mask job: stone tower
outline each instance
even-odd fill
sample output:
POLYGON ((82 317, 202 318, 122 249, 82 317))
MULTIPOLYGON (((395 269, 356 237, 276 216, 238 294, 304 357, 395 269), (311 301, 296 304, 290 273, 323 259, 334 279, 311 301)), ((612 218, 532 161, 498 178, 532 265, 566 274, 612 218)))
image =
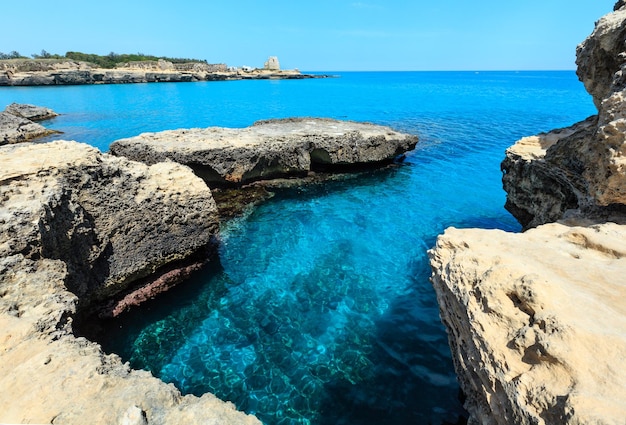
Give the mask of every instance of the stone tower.
POLYGON ((280 67, 278 59, 276 56, 270 56, 264 65, 264 69, 269 70, 276 71, 280 70, 280 67))

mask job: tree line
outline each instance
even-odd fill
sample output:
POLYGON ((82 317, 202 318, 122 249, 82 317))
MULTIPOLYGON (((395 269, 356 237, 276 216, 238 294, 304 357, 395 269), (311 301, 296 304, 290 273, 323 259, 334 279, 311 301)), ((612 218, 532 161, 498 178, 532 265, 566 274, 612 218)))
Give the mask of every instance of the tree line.
MULTIPOLYGON (((39 54, 31 54, 32 59, 64 59, 88 62, 92 63, 102 68, 114 68, 117 64, 122 63, 136 61, 157 61, 161 59, 174 63, 200 62, 207 63, 207 61, 203 60, 184 58, 179 58, 159 57, 151 55, 146 55, 142 53, 132 54, 119 54, 112 52, 107 55, 101 55, 70 51, 65 53, 65 55, 52 54, 43 49, 39 54)), ((7 54, 0 51, 0 59, 30 59, 22 55, 16 51, 12 51, 7 54)))

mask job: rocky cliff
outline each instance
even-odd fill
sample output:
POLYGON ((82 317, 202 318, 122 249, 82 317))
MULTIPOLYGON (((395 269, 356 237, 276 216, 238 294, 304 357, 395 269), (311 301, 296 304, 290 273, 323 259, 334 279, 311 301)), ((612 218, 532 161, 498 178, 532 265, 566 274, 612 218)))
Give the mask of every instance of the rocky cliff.
POLYGON ((598 21, 592 35, 577 48, 578 75, 593 98, 599 114, 571 127, 522 139, 506 151, 506 157, 502 164, 504 188, 507 192, 506 208, 518 219, 526 231, 520 235, 493 230, 466 230, 448 229, 429 253, 433 270, 432 280, 440 306, 441 318, 447 329, 456 372, 467 398, 466 405, 474 424, 622 424, 626 415, 626 310, 622 301, 626 293, 626 164, 623 159, 626 152, 626 83, 626 7, 620 1, 612 13, 598 21))
POLYGON ((623 7, 599 20, 593 33, 577 49, 578 74, 598 108, 599 114, 569 128, 557 130, 550 133, 523 139, 507 150, 505 159, 502 164, 504 189, 508 192, 506 208, 527 228, 554 221, 566 216, 581 215, 605 218, 626 213, 626 163, 624 159, 626 152, 626 58, 624 41, 626 37, 626 8, 623 7))
MULTIPOLYGON (((127 303, 133 301, 133 285, 140 280, 160 282, 166 275, 166 286, 172 284, 171 273, 190 267, 189 256, 196 262, 204 262, 218 226, 215 205, 207 186, 186 167, 173 163, 163 163, 150 166, 100 153, 97 149, 76 142, 59 141, 46 144, 20 144, 0 147, 0 336, 0 388, 0 423, 134 423, 228 423, 253 424, 258 420, 235 411, 234 407, 208 394, 201 398, 181 396, 177 390, 144 372, 130 370, 117 356, 105 355, 97 344, 73 335, 75 319, 116 294, 127 303)), ((118 303, 113 307, 122 312, 125 306, 118 303)), ((141 292, 139 298, 151 296, 141 292)))
POLYGON ((112 142, 110 149, 111 153, 149 164, 170 160, 188 165, 211 186, 239 185, 262 179, 280 178, 306 175, 311 170, 344 170, 368 164, 372 166, 391 161, 416 146, 417 136, 400 133, 386 127, 363 123, 314 118, 292 118, 292 119, 261 121, 250 127, 242 129, 216 128, 177 130, 143 134, 139 136, 112 142))

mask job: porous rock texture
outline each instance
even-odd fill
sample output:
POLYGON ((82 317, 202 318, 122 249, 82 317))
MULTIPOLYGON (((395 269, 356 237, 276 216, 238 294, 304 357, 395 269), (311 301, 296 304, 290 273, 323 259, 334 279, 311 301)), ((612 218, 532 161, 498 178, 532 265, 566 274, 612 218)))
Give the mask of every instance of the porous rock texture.
POLYGON ((104 298, 123 290, 139 278, 158 271, 171 262, 203 249, 211 240, 217 225, 215 206, 207 186, 186 167, 172 163, 149 166, 100 153, 97 149, 76 142, 59 141, 46 144, 20 144, 0 147, 0 325, 0 423, 107 424, 111 423, 148 424, 226 423, 239 424, 259 423, 255 418, 236 411, 232 404, 224 403, 211 395, 182 397, 178 390, 145 372, 132 370, 115 355, 106 355, 97 344, 73 335, 73 325, 76 314, 104 298))
POLYGON ((578 49, 578 74, 599 107, 599 114, 570 127, 522 139, 506 151, 506 157, 502 164, 504 188, 507 192, 507 209, 522 223, 525 233, 513 234, 496 230, 448 229, 429 253, 433 272, 431 279, 437 295, 442 321, 446 326, 455 367, 461 386, 467 397, 465 404, 472 424, 623 424, 626 417, 626 292, 626 144, 625 64, 626 6, 619 1, 614 12, 599 20, 593 33, 578 49))
POLYGON ((441 318, 447 329, 454 363, 461 386, 467 397, 465 404, 473 424, 623 424, 626 413, 626 306, 626 227, 613 223, 573 225, 553 222, 520 234, 512 234, 497 230, 449 229, 438 240, 435 249, 430 251, 434 286, 440 306, 441 318))
POLYGON ((184 259, 207 246, 217 231, 216 207, 209 190, 188 168, 174 163, 163 163, 150 166, 101 153, 96 149, 76 142, 58 141, 45 144, 29 144, 6 146, 0 152, 3 218, 0 224, 5 241, 0 244, 0 255, 22 254, 29 258, 50 258, 63 260, 71 271, 66 286, 85 303, 105 299, 125 289, 136 280, 154 273, 162 267, 175 261, 184 259))
POLYGON ((567 129, 562 129, 521 140, 506 151, 506 157, 502 164, 504 189, 508 192, 506 207, 520 222, 525 229, 573 215, 595 216, 603 218, 624 214, 626 202, 626 70, 626 7, 621 6, 618 10, 600 19, 591 35, 577 49, 578 74, 598 108, 599 114, 567 129))
POLYGON ((292 118, 276 120, 260 121, 249 127, 241 129, 217 128, 175 130, 143 134, 138 136, 113 142, 110 148, 111 153, 149 164, 170 160, 188 165, 211 186, 238 185, 257 180, 305 175, 310 171, 320 169, 345 169, 355 166, 388 162, 414 148, 417 142, 417 136, 397 132, 387 127, 364 123, 315 118, 292 118))

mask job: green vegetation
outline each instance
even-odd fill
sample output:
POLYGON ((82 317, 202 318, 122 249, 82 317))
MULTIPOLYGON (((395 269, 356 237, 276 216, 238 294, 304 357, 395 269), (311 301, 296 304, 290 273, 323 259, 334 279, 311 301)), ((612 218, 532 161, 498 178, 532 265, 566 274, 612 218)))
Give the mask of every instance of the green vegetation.
MULTIPOLYGON (((65 55, 52 54, 43 49, 40 54, 31 54, 33 59, 66 59, 76 61, 83 61, 92 63, 102 68, 114 68, 117 64, 136 61, 157 61, 161 59, 174 63, 202 62, 207 64, 207 60, 203 60, 183 58, 177 58, 159 57, 151 55, 146 55, 141 53, 133 54, 117 54, 112 52, 105 56, 72 51, 65 53, 65 55)), ((7 54, 0 52, 0 59, 27 59, 27 57, 23 56, 17 51, 13 51, 7 54)))
POLYGON ((0 59, 14 59, 27 58, 23 56, 19 53, 20 52, 15 51, 11 51, 11 52, 7 54, 0 52, 0 59))

